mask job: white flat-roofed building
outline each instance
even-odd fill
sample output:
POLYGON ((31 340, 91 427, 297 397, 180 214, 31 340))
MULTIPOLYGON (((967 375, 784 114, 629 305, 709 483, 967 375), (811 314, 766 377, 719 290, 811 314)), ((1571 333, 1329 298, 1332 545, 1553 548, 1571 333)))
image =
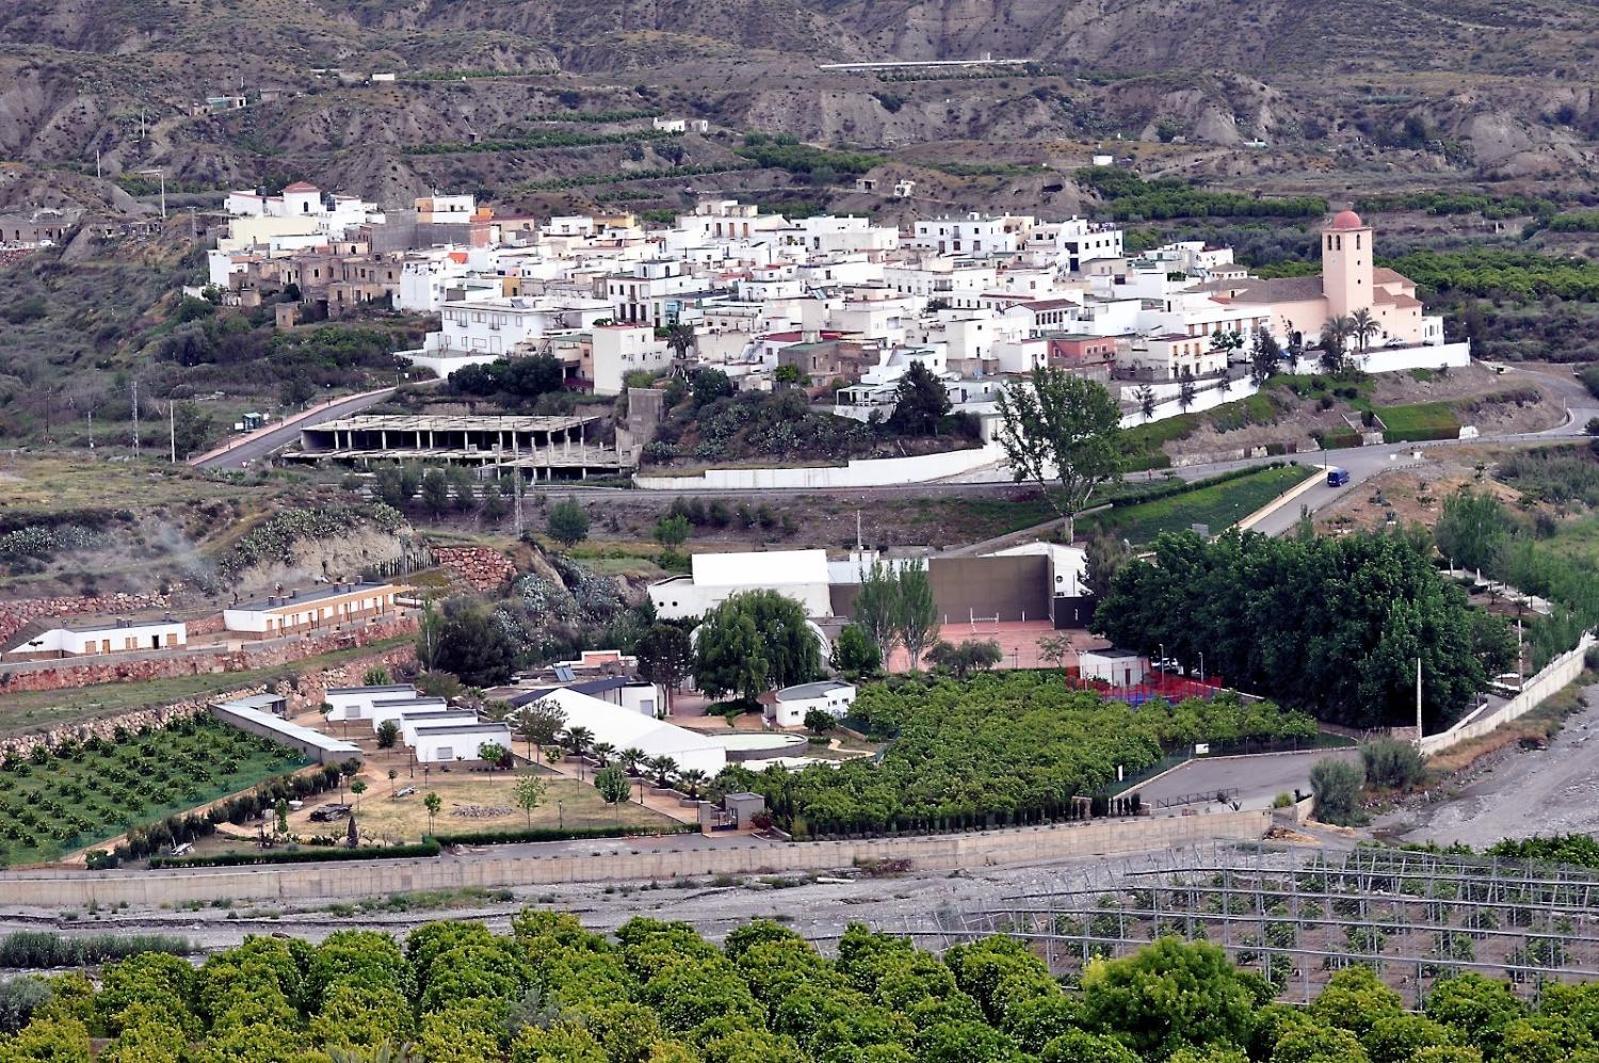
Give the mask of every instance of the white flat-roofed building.
POLYGON ((479 752, 485 744, 495 744, 507 750, 512 749, 512 734, 509 726, 503 723, 479 721, 429 729, 419 732, 413 753, 417 761, 424 764, 445 764, 459 762, 475 762, 480 759, 479 752))
POLYGON ((429 712, 445 711, 449 709, 448 701, 441 697, 425 697, 414 692, 410 695, 400 695, 372 700, 366 719, 370 720, 374 733, 384 722, 393 721, 398 723, 403 715, 429 712))
POLYGON ((334 584, 277 595, 239 604, 224 610, 224 627, 230 632, 261 637, 271 637, 312 630, 391 613, 396 609, 395 597, 405 588, 395 584, 362 583, 358 584, 334 584))
POLYGON ((475 712, 469 710, 425 709, 418 711, 406 712, 399 717, 401 740, 405 746, 415 748, 423 735, 431 731, 471 724, 479 722, 475 712))
POLYGON ((359 719, 370 719, 373 714, 373 705, 375 701, 415 697, 417 693, 414 687, 408 684, 387 684, 355 687, 329 688, 325 690, 323 699, 334 707, 326 719, 335 722, 359 719))
POLYGON ((652 603, 661 619, 696 619, 740 591, 770 589, 799 601, 809 618, 832 616, 826 551, 815 549, 782 551, 693 554, 690 574, 660 581, 649 588, 652 603))
POLYGON ((37 659, 105 654, 181 647, 187 644, 186 623, 173 620, 106 620, 53 627, 24 637, 4 653, 5 657, 15 659, 37 659))
POLYGON ((1080 652, 1078 659, 1080 678, 1100 681, 1116 687, 1131 687, 1143 682, 1149 669, 1148 660, 1131 650, 1110 648, 1098 650, 1085 650, 1080 652))
POLYGON ((778 727, 802 727, 808 714, 813 711, 823 711, 836 718, 846 716, 856 696, 856 687, 852 684, 833 679, 787 687, 777 691, 773 703, 768 709, 768 715, 778 727))
POLYGON ((594 742, 608 742, 618 750, 638 748, 649 757, 666 756, 676 761, 679 770, 701 770, 712 776, 720 772, 727 762, 725 747, 714 738, 663 721, 625 707, 611 704, 570 689, 561 688, 550 691, 539 702, 556 706, 564 715, 564 727, 582 726, 592 731, 594 742))

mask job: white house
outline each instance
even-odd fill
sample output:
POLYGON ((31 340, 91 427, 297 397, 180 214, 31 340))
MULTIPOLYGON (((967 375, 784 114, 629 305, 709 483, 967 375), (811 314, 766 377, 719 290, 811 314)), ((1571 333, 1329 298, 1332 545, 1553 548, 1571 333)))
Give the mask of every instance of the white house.
POLYGON ((776 692, 774 703, 768 707, 768 717, 779 727, 803 727, 807 714, 813 711, 823 711, 839 719, 847 714, 856 697, 856 686, 834 679, 786 687, 776 692))
POLYGON ((298 590, 238 604, 224 610, 224 626, 227 631, 264 638, 314 630, 391 613, 397 608, 395 598, 404 588, 394 584, 333 584, 306 590, 298 590))
POLYGON ((612 744, 618 751, 633 748, 642 750, 647 757, 669 756, 677 763, 679 770, 701 770, 714 777, 727 764, 725 747, 713 738, 666 722, 622 706, 614 705, 571 689, 559 688, 549 692, 539 701, 555 706, 564 714, 564 727, 582 726, 592 732, 593 741, 612 744))
POLYGON ((672 351, 667 344, 656 339, 653 329, 645 326, 619 325, 602 325, 594 328, 591 341, 591 378, 595 395, 616 395, 622 392, 627 373, 637 371, 659 372, 671 367, 672 351))
POLYGON ((394 721, 398 725, 407 715, 418 715, 424 713, 449 711, 448 701, 441 697, 426 697, 414 693, 410 695, 401 695, 373 699, 366 717, 371 723, 374 733, 386 722, 394 721))
POLYGON ((690 575, 671 577, 649 587, 650 598, 658 616, 666 620, 698 618, 741 590, 772 589, 801 603, 809 618, 832 616, 826 551, 818 549, 804 550, 702 554, 692 555, 690 575))
POLYGON ((508 724, 485 721, 479 721, 435 728, 419 732, 413 753, 417 762, 424 764, 445 764, 464 761, 478 761, 480 749, 486 744, 496 744, 507 750, 512 749, 512 735, 508 724))
POLYGON ((415 688, 408 684, 385 684, 365 686, 329 688, 325 690, 323 699, 334 707, 326 719, 336 722, 358 719, 368 719, 372 717, 374 700, 409 698, 417 696, 415 688))
POLYGON ((3 654, 10 658, 45 658, 103 654, 179 647, 187 644, 186 623, 170 620, 150 621, 107 620, 50 628, 25 638, 3 654))

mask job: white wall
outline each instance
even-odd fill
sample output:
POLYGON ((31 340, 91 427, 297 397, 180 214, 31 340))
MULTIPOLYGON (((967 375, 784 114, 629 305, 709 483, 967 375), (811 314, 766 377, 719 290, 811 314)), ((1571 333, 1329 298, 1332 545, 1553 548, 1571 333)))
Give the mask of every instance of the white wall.
MULTIPOLYGON (((1201 412, 1229 402, 1240 400, 1258 392, 1259 388, 1247 380, 1232 381, 1230 389, 1224 392, 1217 388, 1196 391, 1193 401, 1185 411, 1175 399, 1165 402, 1157 403, 1148 421, 1157 421, 1187 413, 1201 412)), ((1126 428, 1136 427, 1147 422, 1141 410, 1135 410, 1121 417, 1121 427, 1126 428)))
POLYGON ((827 488, 843 488, 929 482, 973 471, 1002 460, 1003 452, 996 443, 985 447, 904 458, 851 460, 847 465, 806 468, 783 468, 710 470, 699 476, 678 477, 662 476, 635 476, 635 485, 644 490, 827 488))
POLYGON ((6 652, 12 655, 43 653, 62 653, 74 655, 85 655, 171 648, 186 645, 186 625, 180 621, 123 626, 115 626, 79 631, 57 628, 44 632, 36 639, 6 652), (109 649, 102 649, 103 642, 109 642, 109 649))
POLYGON ((772 581, 752 582, 745 585, 724 585, 698 586, 689 578, 668 580, 650 586, 649 594, 657 615, 664 620, 697 619, 737 593, 757 589, 772 589, 800 603, 809 617, 827 617, 832 615, 830 591, 827 583, 781 583, 781 574, 775 574, 772 581))
POLYGON ((1446 731, 1422 737, 1421 753, 1429 755, 1448 749, 1461 742, 1480 737, 1534 709, 1549 697, 1571 683, 1583 672, 1586 654, 1599 640, 1591 633, 1585 633, 1576 648, 1554 659, 1541 671, 1525 683, 1523 691, 1493 712, 1479 716, 1468 716, 1446 731))

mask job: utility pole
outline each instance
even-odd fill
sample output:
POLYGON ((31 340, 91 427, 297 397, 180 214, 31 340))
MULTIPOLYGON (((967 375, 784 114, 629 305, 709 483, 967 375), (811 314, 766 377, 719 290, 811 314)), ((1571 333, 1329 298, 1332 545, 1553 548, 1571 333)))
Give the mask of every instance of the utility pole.
POLYGON ((1416 718, 1417 747, 1420 751, 1423 734, 1422 701, 1422 661, 1419 656, 1416 661, 1416 718))
POLYGON ((176 465, 175 417, 176 400, 169 400, 169 423, 170 463, 176 465))
POLYGON ((134 424, 134 432, 133 445, 135 457, 139 457, 140 449, 140 423, 137 379, 132 380, 132 416, 134 424))
POLYGON ((101 156, 101 150, 97 147, 95 151, 96 167, 96 176, 97 180, 102 179, 101 156))

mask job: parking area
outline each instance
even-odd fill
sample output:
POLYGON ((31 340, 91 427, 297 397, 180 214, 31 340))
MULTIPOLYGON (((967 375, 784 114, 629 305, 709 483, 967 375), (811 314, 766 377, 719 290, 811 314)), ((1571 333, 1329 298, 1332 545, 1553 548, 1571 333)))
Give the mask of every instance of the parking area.
MULTIPOLYGON (((1145 803, 1173 802, 1189 795, 1212 795, 1224 790, 1245 809, 1267 807, 1279 793, 1308 792, 1310 768, 1321 759, 1358 759, 1358 749, 1346 748, 1192 760, 1135 788, 1145 803)), ((1202 798, 1192 805, 1197 809, 1216 802, 1202 798)))

